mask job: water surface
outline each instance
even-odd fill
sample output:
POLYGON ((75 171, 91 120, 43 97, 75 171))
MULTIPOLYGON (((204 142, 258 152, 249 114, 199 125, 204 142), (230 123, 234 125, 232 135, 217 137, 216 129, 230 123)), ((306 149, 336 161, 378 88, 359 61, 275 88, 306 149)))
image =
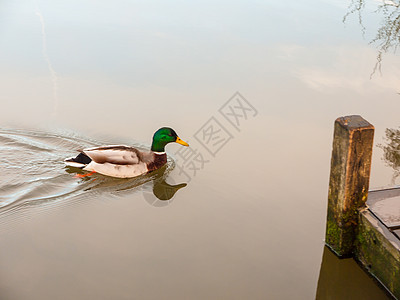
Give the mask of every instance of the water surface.
MULTIPOLYGON (((34 1, 2 1, 0 5, 0 102, 2 106, 0 113, 0 207, 0 294, 2 299, 311 299, 335 299, 335 294, 326 281, 326 270, 335 265, 324 251, 325 222, 333 123, 338 116, 360 114, 376 127, 375 144, 384 143, 385 129, 398 127, 400 65, 396 55, 389 51, 384 56, 381 73, 370 78, 378 54, 376 46, 369 43, 379 27, 378 16, 367 12, 375 10, 377 3, 368 3, 363 21, 367 31, 363 38, 357 16, 350 16, 344 25, 342 18, 348 11, 347 1, 237 1, 203 2, 78 1, 59 2, 38 0, 34 1), (74 170, 65 169, 62 160, 75 154, 77 149, 98 144, 128 144, 148 149, 154 131, 163 126, 173 127, 182 139, 189 142, 191 152, 179 152, 180 145, 168 145, 170 160, 167 168, 159 173, 128 180, 105 178, 99 175, 86 179, 74 178, 74 170), (224 111, 232 107, 238 90, 249 110, 239 111, 238 123, 224 111), (204 131, 212 125, 222 130, 213 145, 206 141, 204 131)), ((352 262, 345 267, 356 278, 340 296, 386 299, 386 294, 352 262)), ((383 148, 374 147, 371 188, 391 185, 394 172, 382 159, 383 148)))

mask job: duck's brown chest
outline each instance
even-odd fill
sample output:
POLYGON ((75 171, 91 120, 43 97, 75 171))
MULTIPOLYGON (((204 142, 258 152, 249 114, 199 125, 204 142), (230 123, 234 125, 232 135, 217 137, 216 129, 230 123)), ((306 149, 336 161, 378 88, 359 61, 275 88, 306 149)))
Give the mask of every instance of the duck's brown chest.
POLYGON ((148 162, 147 164, 148 172, 153 171, 160 168, 164 165, 166 164, 167 160, 167 156, 164 152, 164 154, 154 154, 154 159, 152 162, 148 162))

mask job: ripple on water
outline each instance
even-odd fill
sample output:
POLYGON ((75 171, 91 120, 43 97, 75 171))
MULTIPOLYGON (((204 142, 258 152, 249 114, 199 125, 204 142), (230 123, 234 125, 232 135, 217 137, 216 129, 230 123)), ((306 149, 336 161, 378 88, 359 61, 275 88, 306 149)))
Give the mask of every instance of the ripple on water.
MULTIPOLYGON (((111 194, 132 189, 155 178, 156 174, 142 176, 130 179, 116 179, 95 174, 92 178, 77 179, 71 174, 74 170, 65 168, 63 161, 66 157, 74 155, 79 148, 90 147, 109 143, 73 136, 16 130, 8 130, 0 129, 0 163, 2 172, 0 172, 0 215, 9 215, 31 207, 43 209, 54 206, 65 205, 69 202, 79 199, 86 193, 100 193, 106 191, 111 194)), ((168 171, 173 168, 173 162, 169 160, 167 167, 168 171)))

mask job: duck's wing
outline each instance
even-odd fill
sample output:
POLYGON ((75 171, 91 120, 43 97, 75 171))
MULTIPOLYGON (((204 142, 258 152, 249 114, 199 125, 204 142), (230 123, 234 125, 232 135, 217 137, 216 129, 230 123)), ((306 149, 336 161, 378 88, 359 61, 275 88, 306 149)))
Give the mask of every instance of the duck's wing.
POLYGON ((103 164, 108 163, 116 165, 136 165, 142 163, 142 153, 135 148, 123 145, 109 145, 111 146, 106 146, 91 148, 83 149, 82 152, 95 162, 99 164, 103 164))

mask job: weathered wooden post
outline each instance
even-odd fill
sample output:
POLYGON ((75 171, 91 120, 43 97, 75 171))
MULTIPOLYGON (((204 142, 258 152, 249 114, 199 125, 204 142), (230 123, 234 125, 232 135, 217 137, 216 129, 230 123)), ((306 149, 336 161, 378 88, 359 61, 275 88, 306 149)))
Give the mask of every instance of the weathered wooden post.
POLYGON ((329 187, 326 238, 326 244, 341 257, 349 256, 352 254, 358 220, 359 208, 365 205, 368 193, 374 132, 374 126, 361 117, 357 115, 338 118, 335 122, 329 187))

